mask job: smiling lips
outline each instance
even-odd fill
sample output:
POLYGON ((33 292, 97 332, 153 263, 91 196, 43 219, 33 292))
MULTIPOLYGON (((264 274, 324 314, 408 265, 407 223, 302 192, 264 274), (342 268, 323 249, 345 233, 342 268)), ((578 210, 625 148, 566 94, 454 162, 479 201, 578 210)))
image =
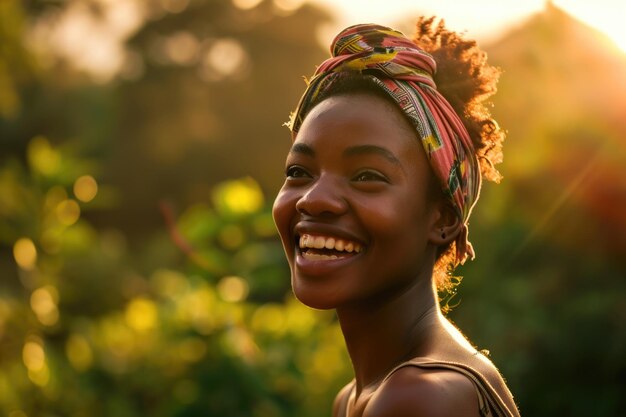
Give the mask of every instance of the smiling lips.
POLYGON ((330 260, 343 258, 357 254, 362 251, 362 246, 358 243, 338 238, 318 235, 302 234, 299 239, 299 246, 302 252, 302 256, 306 259, 313 260, 330 260))

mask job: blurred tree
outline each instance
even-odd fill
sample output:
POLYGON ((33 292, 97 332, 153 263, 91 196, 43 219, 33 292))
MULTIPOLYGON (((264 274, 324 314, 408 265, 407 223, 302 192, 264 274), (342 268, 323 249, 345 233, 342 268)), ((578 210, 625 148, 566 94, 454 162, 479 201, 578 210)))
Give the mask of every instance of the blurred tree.
MULTIPOLYGON (((2 415, 234 415, 326 415, 335 392, 350 376, 339 330, 331 315, 311 311, 290 298, 287 271, 262 188, 251 178, 227 182, 212 189, 213 177, 197 178, 199 167, 168 184, 159 178, 165 153, 151 153, 155 145, 168 146, 159 135, 151 138, 149 125, 183 107, 193 109, 188 100, 200 92, 192 118, 181 112, 161 126, 171 134, 172 152, 182 149, 179 168, 216 133, 203 119, 221 117, 235 129, 253 125, 245 120, 263 120, 264 124, 252 128, 261 136, 272 123, 255 112, 228 111, 233 91, 248 105, 282 112, 278 106, 268 106, 264 100, 285 97, 268 88, 283 89, 280 81, 283 69, 300 71, 288 54, 308 59, 309 49, 318 49, 311 35, 303 50, 296 40, 277 30, 276 22, 314 31, 314 22, 324 16, 310 9, 286 11, 268 2, 246 11, 226 2, 167 1, 148 3, 146 27, 159 27, 169 46, 155 55, 141 46, 142 30, 119 73, 98 73, 71 53, 90 54, 76 46, 90 37, 88 29, 111 23, 111 12, 105 2, 6 2, 0 3, 1 37, 0 76, 2 83, 0 125, 3 151, 0 158, 0 404, 2 415), (149 188, 137 211, 128 209, 138 202, 129 196, 149 188), (194 70, 188 61, 190 44, 196 45, 194 70), (262 79, 267 75, 267 84, 250 82, 252 70, 262 79), (126 153, 137 150, 129 165, 121 165, 126 153), (121 207, 108 224, 103 218, 117 207, 121 207), (170 106, 178 94, 185 105, 170 106), (165 56, 168 61, 151 61, 151 56, 165 56), (185 206, 179 219, 174 206, 185 206), (131 111, 133 120, 119 116, 131 111), (186 183, 179 194, 173 187, 186 183), (189 152, 189 141, 199 144, 189 152), (267 95, 261 101, 254 93, 267 95)), ((278 130, 290 104, 273 126, 278 130)), ((290 142, 284 131, 284 147, 290 142)))
MULTIPOLYGON (((33 79, 37 74, 37 66, 27 49, 22 42, 22 36, 24 32, 25 17, 19 3, 15 1, 5 1, 0 4, 0 37, 3 41, 3 47, 0 51, 0 119, 13 119, 21 112, 23 104, 20 95, 20 87, 33 79)), ((3 137, 3 142, 8 142, 10 137, 3 137)))
POLYGON ((314 416, 328 413, 335 392, 349 379, 349 368, 341 333, 332 313, 311 311, 289 295, 288 273, 267 204, 257 183, 250 178, 226 182, 213 189, 212 204, 191 206, 176 220, 168 207, 163 207, 170 235, 154 236, 144 251, 128 251, 125 236, 116 230, 96 230, 81 214, 100 203, 99 190, 107 189, 90 176, 79 176, 87 162, 63 148, 52 146, 44 137, 37 137, 28 144, 28 168, 14 158, 0 170, 0 206, 8 216, 1 240, 12 247, 12 269, 18 273, 16 281, 3 276, 0 291, 0 411, 4 415, 79 415, 100 416, 117 415, 192 416, 196 415, 269 416, 314 416))
POLYGON ((205 2, 191 2, 178 13, 168 13, 155 3, 147 22, 129 42, 130 60, 143 74, 138 80, 121 83, 117 92, 121 118, 111 139, 113 152, 108 162, 109 180, 117 185, 128 205, 111 221, 123 225, 128 230, 152 230, 160 221, 155 206, 160 199, 167 198, 186 204, 204 200, 212 183, 237 176, 249 175, 258 180, 263 188, 273 195, 282 181, 283 156, 289 145, 289 131, 281 126, 296 103, 303 86, 302 76, 310 74, 323 55, 315 35, 317 28, 329 19, 325 14, 306 6, 288 12, 280 9, 277 2, 265 1, 246 11, 227 0, 214 0, 205 2))
MULTIPOLYGON (((309 75, 324 54, 316 40, 318 28, 330 19, 327 13, 297 2, 264 0, 260 2, 217 0, 206 1, 168 0, 111 2, 73 0, 65 2, 7 2, 26 24, 8 38, 44 66, 40 80, 31 79, 15 64, 20 61, 7 56, 6 61, 14 72, 26 80, 6 103, 19 99, 28 112, 20 112, 0 122, 0 133, 11 141, 7 150, 15 154, 24 153, 26 140, 43 133, 54 143, 76 137, 85 154, 101 159, 103 179, 117 188, 124 205, 117 210, 93 212, 90 219, 98 225, 115 225, 128 231, 132 242, 140 240, 163 223, 157 206, 164 197, 185 205, 204 200, 212 183, 236 176, 251 175, 272 195, 282 180, 282 158, 289 144, 289 132, 281 125, 295 105, 303 85, 302 76, 309 75)), ((21 21, 9 16, 11 22, 21 21)))

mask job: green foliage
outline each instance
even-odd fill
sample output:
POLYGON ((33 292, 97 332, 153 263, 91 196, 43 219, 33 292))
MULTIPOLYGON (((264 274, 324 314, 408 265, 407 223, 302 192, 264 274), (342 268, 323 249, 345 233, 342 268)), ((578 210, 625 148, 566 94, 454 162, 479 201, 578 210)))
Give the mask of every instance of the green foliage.
POLYGON ((37 71, 35 62, 22 42, 21 36, 24 31, 25 17, 18 0, 7 0, 0 2, 0 38, 2 42, 0 49, 0 118, 14 118, 21 110, 23 104, 21 100, 19 88, 21 84, 33 77, 37 71))
POLYGON ((4 281, 0 298, 0 388, 0 409, 5 416, 18 409, 29 415, 147 415, 162 416, 208 415, 251 416, 318 415, 329 408, 335 391, 350 378, 342 336, 332 313, 311 311, 290 296, 288 275, 267 206, 257 184, 250 178, 223 183, 215 189, 213 206, 191 206, 171 226, 172 243, 159 250, 152 249, 151 270, 145 274, 139 272, 120 232, 96 230, 80 213, 98 202, 98 196, 88 203, 81 203, 72 192, 73 180, 87 163, 38 137, 30 141, 28 169, 14 159, 0 171, 0 206, 10 228, 2 233, 3 242, 12 246, 18 281, 4 281), (187 254, 177 260, 177 269, 157 266, 178 250, 187 254), (71 203, 78 211, 62 209, 71 203))

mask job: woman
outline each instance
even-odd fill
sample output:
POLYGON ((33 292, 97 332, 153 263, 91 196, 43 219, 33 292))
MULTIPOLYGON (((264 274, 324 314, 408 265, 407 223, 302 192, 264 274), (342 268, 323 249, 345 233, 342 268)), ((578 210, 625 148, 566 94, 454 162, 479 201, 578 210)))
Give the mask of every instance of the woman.
POLYGON ((430 19, 419 19, 414 42, 397 31, 379 25, 356 25, 339 33, 331 46, 332 57, 322 63, 311 80, 290 122, 294 143, 287 157, 285 183, 275 201, 273 213, 291 269, 293 290, 298 299, 310 307, 336 310, 355 372, 355 379, 336 395, 333 416, 518 416, 516 405, 500 374, 489 359, 476 350, 442 314, 436 291, 450 289, 449 272, 474 254, 468 239, 468 218, 479 194, 481 177, 499 180, 492 163, 499 162, 503 134, 480 102, 495 91, 496 70, 486 64, 474 41, 467 41, 430 19))

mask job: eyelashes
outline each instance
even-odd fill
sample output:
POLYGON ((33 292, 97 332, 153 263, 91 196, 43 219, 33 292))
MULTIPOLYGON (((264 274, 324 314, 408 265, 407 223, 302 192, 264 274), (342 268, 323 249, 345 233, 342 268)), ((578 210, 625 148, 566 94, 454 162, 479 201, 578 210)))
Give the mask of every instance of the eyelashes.
POLYGON ((353 177, 352 181, 359 182, 389 182, 388 178, 380 172, 373 170, 363 170, 358 173, 353 177))
POLYGON ((298 165, 292 165, 288 167, 287 168, 285 174, 287 178, 297 179, 300 178, 311 178, 312 176, 302 167, 298 165))
MULTIPOLYGON (((358 183, 378 182, 391 183, 388 177, 379 171, 371 169, 365 169, 357 172, 357 173, 350 177, 350 181, 358 183)), ((289 165, 285 171, 285 176, 289 179, 293 180, 304 179, 310 179, 314 176, 306 169, 299 165, 289 165)))

